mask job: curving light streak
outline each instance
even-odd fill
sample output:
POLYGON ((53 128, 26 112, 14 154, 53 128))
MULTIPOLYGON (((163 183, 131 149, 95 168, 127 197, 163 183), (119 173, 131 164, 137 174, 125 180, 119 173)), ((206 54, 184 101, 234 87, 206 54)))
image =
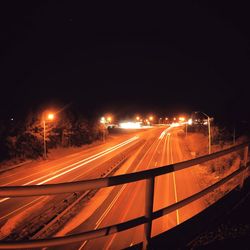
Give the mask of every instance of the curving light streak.
MULTIPOLYGON (((114 146, 112 147, 87 158, 61 169, 54 172, 38 178, 34 180, 28 182, 20 186, 26 186, 35 182, 43 179, 49 176, 52 176, 34 185, 41 185, 59 177, 66 174, 83 166, 97 159, 114 151, 138 139, 139 137, 140 136, 135 136, 130 139, 114 146), (64 170, 66 171, 62 172, 60 172, 64 170), (76 167, 71 167, 74 166, 76 167), (53 175, 56 174, 58 175, 53 175)), ((0 198, 0 203, 10 199, 9 197, 1 199, 0 198)), ((91 171, 93 170, 92 168, 91 171)))

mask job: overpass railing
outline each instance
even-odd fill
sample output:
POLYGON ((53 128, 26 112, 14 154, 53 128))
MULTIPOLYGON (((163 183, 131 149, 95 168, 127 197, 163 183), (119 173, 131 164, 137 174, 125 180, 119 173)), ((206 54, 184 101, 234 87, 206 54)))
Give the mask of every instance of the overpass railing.
POLYGON ((80 181, 68 183, 53 184, 24 186, 10 186, 0 187, 0 197, 20 197, 33 196, 50 195, 83 191, 102 188, 140 181, 141 180, 146 180, 145 198, 145 215, 125 222, 77 234, 46 239, 11 241, 0 241, 0 249, 20 249, 29 248, 48 247, 73 243, 93 239, 123 231, 144 224, 144 236, 143 247, 146 248, 149 246, 150 242, 152 226, 152 221, 176 210, 204 196, 237 176, 241 176, 241 180, 240 187, 242 187, 249 167, 248 160, 248 155, 249 141, 227 149, 186 161, 134 173, 130 173, 117 176, 80 181), (243 157, 239 168, 231 174, 199 192, 188 197, 176 203, 153 212, 153 208, 155 181, 155 177, 165 174, 185 169, 206 162, 242 149, 244 150, 243 157))

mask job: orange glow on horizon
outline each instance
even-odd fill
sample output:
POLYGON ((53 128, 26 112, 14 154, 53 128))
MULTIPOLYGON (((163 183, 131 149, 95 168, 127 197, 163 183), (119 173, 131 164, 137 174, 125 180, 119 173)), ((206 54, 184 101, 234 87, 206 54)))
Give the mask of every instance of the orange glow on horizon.
POLYGON ((185 117, 179 117, 180 122, 181 121, 185 121, 185 117))

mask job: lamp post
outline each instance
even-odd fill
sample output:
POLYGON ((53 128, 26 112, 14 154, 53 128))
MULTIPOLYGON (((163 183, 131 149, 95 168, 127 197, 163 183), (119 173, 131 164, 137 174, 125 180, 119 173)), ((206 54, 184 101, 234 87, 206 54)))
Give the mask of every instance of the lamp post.
POLYGON ((44 142, 44 159, 48 158, 47 157, 46 141, 46 119, 48 120, 52 120, 54 119, 54 115, 53 113, 49 113, 46 118, 46 115, 43 120, 43 127, 44 131, 43 135, 45 136, 43 136, 44 142))
POLYGON ((205 113, 201 111, 195 111, 196 115, 198 113, 202 113, 203 115, 207 117, 207 122, 208 120, 207 124, 208 122, 208 151, 210 155, 211 153, 211 133, 210 120, 211 118, 205 113))

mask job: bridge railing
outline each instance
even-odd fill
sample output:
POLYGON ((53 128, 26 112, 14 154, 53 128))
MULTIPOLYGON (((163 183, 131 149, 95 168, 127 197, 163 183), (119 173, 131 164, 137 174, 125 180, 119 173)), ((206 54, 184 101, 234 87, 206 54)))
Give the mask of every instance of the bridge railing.
POLYGON ((53 238, 32 240, 12 241, 0 241, 0 249, 18 249, 44 247, 48 247, 67 244, 77 242, 93 239, 123 231, 144 224, 144 236, 143 247, 147 248, 150 243, 152 225, 152 221, 176 210, 198 199, 211 192, 225 183, 234 178, 241 175, 241 180, 240 187, 242 187, 246 173, 249 167, 248 160, 248 155, 249 141, 227 149, 186 161, 134 173, 125 174, 116 176, 66 183, 40 185, 22 186, 10 186, 0 187, 0 197, 20 197, 33 196, 50 195, 66 193, 70 193, 113 186, 134 182, 142 180, 146 180, 145 203, 145 215, 125 222, 77 234, 53 238), (155 181, 155 177, 184 169, 206 162, 243 149, 244 151, 242 161, 239 168, 231 174, 199 192, 176 203, 161 209, 153 212, 153 208, 155 181))

